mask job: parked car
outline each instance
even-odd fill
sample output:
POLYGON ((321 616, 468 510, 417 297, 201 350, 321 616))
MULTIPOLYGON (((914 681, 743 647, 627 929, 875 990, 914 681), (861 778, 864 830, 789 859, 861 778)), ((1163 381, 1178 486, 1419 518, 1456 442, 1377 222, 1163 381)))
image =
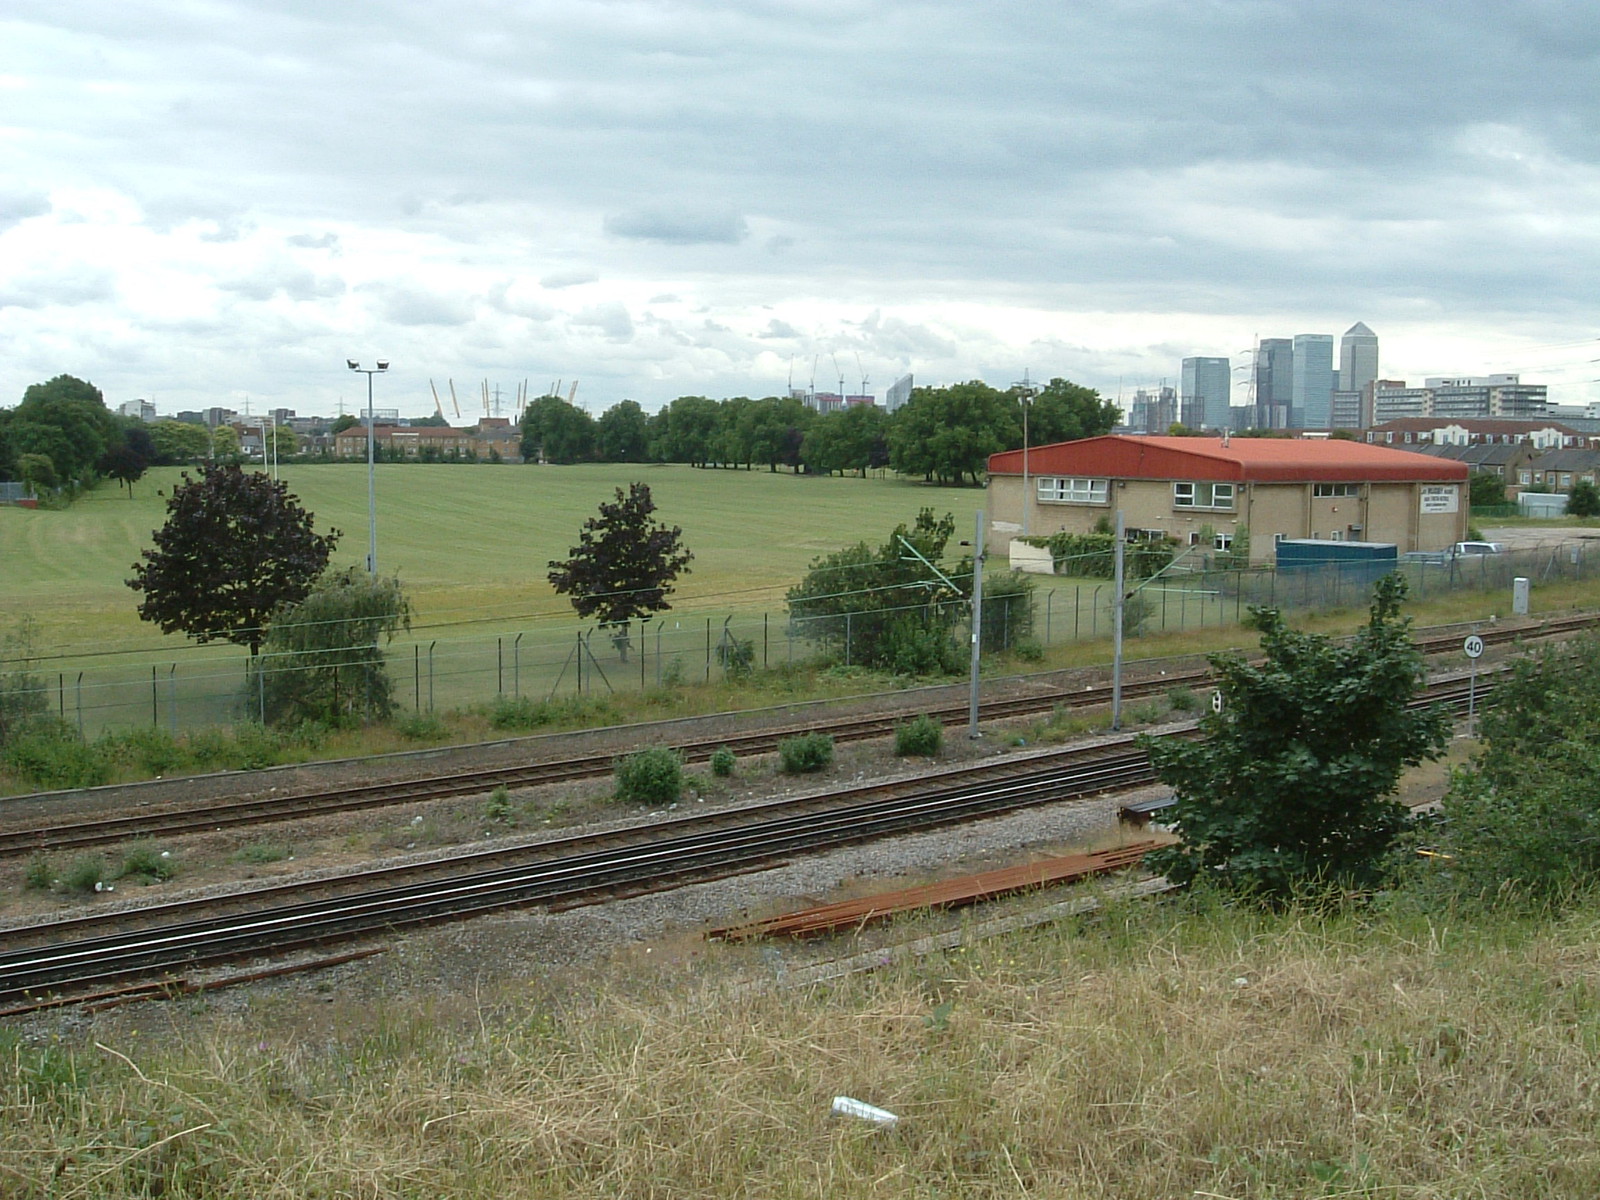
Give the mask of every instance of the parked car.
POLYGON ((1491 555, 1503 553, 1505 549, 1504 543, 1485 541, 1463 541, 1455 543, 1451 553, 1453 557, 1491 555))

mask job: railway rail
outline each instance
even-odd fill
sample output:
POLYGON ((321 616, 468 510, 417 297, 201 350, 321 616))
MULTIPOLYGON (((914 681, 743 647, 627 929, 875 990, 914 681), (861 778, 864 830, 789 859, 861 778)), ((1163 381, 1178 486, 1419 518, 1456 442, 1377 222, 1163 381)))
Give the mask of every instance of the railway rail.
MULTIPOLYGON (((418 926, 533 904, 569 906, 750 871, 803 854, 908 831, 974 820, 1003 812, 1139 786, 1154 779, 1147 756, 1127 736, 1091 749, 1076 748, 970 767, 938 776, 637 825, 622 830, 473 853, 438 862, 381 868, 320 881, 279 885, 216 899, 195 899, 0 931, 0 1016, 71 1001, 114 986, 237 959, 332 946, 418 926)), ((1464 706, 1469 685, 1456 680, 1432 689, 1423 702, 1464 706)))
MULTIPOLYGON (((0 829, 0 857, 66 851, 133 840, 172 837, 485 793, 499 786, 518 789, 607 776, 612 772, 611 756, 589 756, 454 773, 407 781, 389 781, 327 790, 209 801, 138 813, 0 829)), ((704 762, 723 745, 742 756, 775 752, 780 741, 797 733, 825 732, 841 743, 891 736, 896 725, 914 713, 908 710, 772 729, 740 735, 679 741, 674 745, 689 763, 704 762)), ((1079 690, 1054 689, 1036 695, 992 700, 981 706, 984 720, 999 721, 1037 715, 1061 707, 1097 707, 1111 702, 1110 684, 1079 690)), ((1600 616, 1579 616, 1548 621, 1530 629, 1495 628, 1479 634, 1487 644, 1497 644, 1528 637, 1556 637, 1594 627, 1600 616)), ((1210 678, 1208 671, 1194 670, 1125 683, 1123 699, 1134 700, 1187 685, 1204 685, 1210 678)), ((967 720, 965 703, 916 708, 951 726, 967 720)), ((1460 646, 1459 634, 1418 638, 1418 649, 1434 655, 1460 646)))

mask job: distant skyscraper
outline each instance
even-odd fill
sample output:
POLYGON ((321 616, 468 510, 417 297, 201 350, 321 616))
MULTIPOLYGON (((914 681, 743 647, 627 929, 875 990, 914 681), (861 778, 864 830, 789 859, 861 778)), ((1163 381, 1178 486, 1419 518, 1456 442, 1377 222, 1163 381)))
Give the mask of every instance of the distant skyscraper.
POLYGON ((1360 392, 1379 375, 1379 353, 1378 338, 1364 323, 1358 322, 1345 332, 1340 341, 1340 364, 1337 390, 1345 392, 1360 392))
POLYGON ((1182 360, 1181 388, 1181 403, 1186 414, 1193 412, 1196 423, 1205 428, 1220 430, 1229 428, 1229 411, 1231 400, 1231 363, 1227 357, 1189 357, 1182 360))
POLYGON ((895 412, 909 401, 913 388, 913 378, 912 374, 907 374, 890 386, 885 395, 885 407, 888 412, 895 412))
POLYGON ((1288 426, 1292 393, 1292 341, 1282 338, 1260 339, 1257 349, 1255 367, 1255 382, 1256 426, 1260 428, 1284 428, 1288 426))
POLYGON ((1330 427, 1332 418, 1332 395, 1336 378, 1333 366, 1333 336, 1320 334, 1301 334, 1294 337, 1292 343, 1292 401, 1291 426, 1296 428, 1325 429, 1330 427))

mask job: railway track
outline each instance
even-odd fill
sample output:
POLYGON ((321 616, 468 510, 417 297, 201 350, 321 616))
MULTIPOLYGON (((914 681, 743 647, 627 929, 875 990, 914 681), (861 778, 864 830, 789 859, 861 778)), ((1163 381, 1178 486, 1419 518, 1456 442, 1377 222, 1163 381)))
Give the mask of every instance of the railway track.
MULTIPOLYGON (((73 850, 134 840, 178 837, 197 833, 312 818, 332 814, 486 793, 497 786, 519 789, 608 776, 612 770, 612 757, 590 755, 511 767, 462 772, 409 781, 378 783, 320 791, 222 800, 102 818, 0 829, 0 857, 73 850)), ((705 762, 722 745, 743 756, 775 752, 779 742, 798 733, 826 732, 839 743, 890 737, 896 725, 914 713, 910 710, 779 728, 741 735, 676 742, 687 763, 705 762)), ((983 704, 982 717, 991 722, 1037 715, 1061 707, 1096 707, 1110 703, 1112 687, 1106 684, 1075 691, 1057 690, 1030 696, 993 700, 983 704)), ((1532 629, 1493 628, 1480 634, 1486 643, 1499 644, 1530 636, 1557 637, 1595 626, 1600 617, 1584 616, 1550 621, 1532 629)), ((1202 669, 1124 683, 1123 699, 1134 700, 1187 685, 1204 686, 1211 677, 1202 669)), ((950 726, 967 720, 965 703, 915 708, 950 726)), ((1417 645, 1425 653, 1440 653, 1460 647, 1459 634, 1420 638, 1417 645)))
POLYGON ((137 979, 253 956, 325 947, 392 931, 534 904, 568 906, 776 865, 790 856, 1140 785, 1153 779, 1147 757, 1127 739, 1091 752, 1065 751, 1007 765, 991 764, 920 781, 873 787, 719 813, 668 820, 599 835, 574 837, 506 851, 482 851, 440 863, 384 868, 311 884, 282 885, 224 898, 230 910, 218 916, 216 900, 198 899, 15 929, 0 933, 0 1015, 53 1003, 137 979), (307 898, 318 887, 329 894, 307 898))
MULTIPOLYGON (((773 866, 788 857, 904 832, 973 820, 1012 810, 1131 788, 1154 780, 1147 757, 1130 736, 1090 749, 1070 749, 947 772, 939 776, 638 825, 625 829, 455 857, 439 862, 381 868, 313 882, 279 885, 220 898, 188 900, 25 927, 0 933, 0 1016, 81 999, 120 985, 247 957, 331 947, 403 929, 534 904, 570 906, 773 866)), ((1422 702, 1464 707, 1469 689, 1464 680, 1435 687, 1422 702)))

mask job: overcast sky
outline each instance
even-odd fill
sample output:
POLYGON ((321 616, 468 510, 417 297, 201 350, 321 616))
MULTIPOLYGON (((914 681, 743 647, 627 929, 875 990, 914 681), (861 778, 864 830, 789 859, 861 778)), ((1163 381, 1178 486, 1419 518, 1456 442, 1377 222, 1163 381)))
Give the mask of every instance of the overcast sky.
POLYGON ((481 411, 480 383, 539 394, 560 378, 593 413, 629 397, 651 411, 679 394, 766 396, 796 386, 881 390, 907 371, 924 383, 1064 376, 1114 395, 1177 376, 1182 355, 1230 355, 1239 366, 1255 338, 1373 327, 1387 377, 1519 371, 1567 404, 1600 399, 1600 4, 1570 0, 1428 4, 1373 0, 912 3, 905 0, 454 0, 7 0, 0 33, 0 404, 14 404, 27 384, 64 372, 97 382, 111 404, 151 396, 164 413, 214 404, 327 412, 365 402, 365 383, 343 361, 392 358, 376 403, 420 416, 453 377, 465 418, 481 411))

